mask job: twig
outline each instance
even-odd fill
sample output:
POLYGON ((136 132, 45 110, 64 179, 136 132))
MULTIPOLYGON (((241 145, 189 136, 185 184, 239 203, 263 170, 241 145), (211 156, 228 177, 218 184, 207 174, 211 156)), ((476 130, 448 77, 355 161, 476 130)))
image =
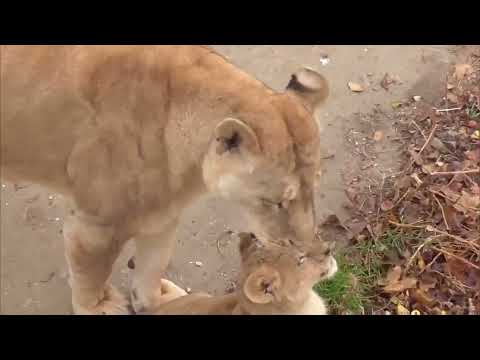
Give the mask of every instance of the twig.
POLYGON ((435 247, 433 247, 433 249, 443 254, 454 258, 478 270, 480 270, 480 266, 478 266, 463 258, 449 252, 439 248, 435 247))
POLYGON ((447 231, 450 231, 450 228, 448 223, 446 219, 445 212, 443 207, 438 199, 435 194, 432 194, 435 200, 440 208, 442 214, 443 220, 445 224, 447 231))
POLYGON ((335 154, 331 154, 320 158, 322 160, 331 159, 335 157, 335 154))
POLYGON ((416 122, 412 119, 411 121, 419 131, 424 138, 426 141, 427 139, 427 138, 424 132, 423 131, 416 122))
POLYGON ((437 260, 438 257, 442 255, 439 251, 436 256, 432 259, 432 261, 428 262, 430 263, 426 265, 424 269, 420 271, 419 275, 420 275, 425 271, 431 267, 433 263, 437 260))
POLYGON ((420 150, 417 155, 419 156, 425 149, 430 143, 436 130, 438 126, 438 124, 434 124, 434 125, 426 141, 420 150))
POLYGON ((436 109, 436 111, 437 113, 448 112, 452 111, 461 110, 461 107, 456 107, 456 108, 440 109, 436 109))
POLYGON ((435 176, 451 175, 464 174, 479 173, 480 171, 480 169, 473 169, 469 170, 458 171, 444 172, 433 172, 428 175, 435 176))
POLYGON ((392 208, 392 209, 399 205, 404 198, 409 194, 411 188, 408 188, 406 192, 397 200, 392 208))
POLYGON ((476 247, 476 244, 472 241, 473 242, 464 239, 455 235, 453 235, 435 228, 433 226, 429 225, 425 227, 426 230, 430 232, 434 232, 453 239, 459 242, 466 244, 470 245, 468 246, 476 247))
POLYGON ((420 229, 424 229, 427 227, 423 225, 423 226, 418 225, 406 224, 399 223, 389 220, 389 223, 394 225, 398 227, 413 228, 420 229))
POLYGON ((422 244, 418 246, 418 247, 414 253, 410 258, 407 263, 405 267, 405 274, 409 268, 411 264, 422 248, 433 240, 439 236, 429 236, 431 237, 426 238, 422 244))

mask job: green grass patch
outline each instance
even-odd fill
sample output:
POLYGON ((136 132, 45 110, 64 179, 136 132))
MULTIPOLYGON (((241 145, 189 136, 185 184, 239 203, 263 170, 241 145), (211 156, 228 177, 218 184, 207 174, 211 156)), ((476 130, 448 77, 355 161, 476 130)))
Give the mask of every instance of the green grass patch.
POLYGON ((401 256, 404 252, 408 243, 416 234, 406 234, 393 230, 389 230, 376 240, 368 238, 339 252, 336 257, 338 265, 338 272, 332 279, 320 282, 313 289, 329 303, 331 313, 338 314, 358 314, 369 313, 372 308, 375 298, 378 293, 378 281, 385 276, 389 266, 386 264, 386 260, 401 256))

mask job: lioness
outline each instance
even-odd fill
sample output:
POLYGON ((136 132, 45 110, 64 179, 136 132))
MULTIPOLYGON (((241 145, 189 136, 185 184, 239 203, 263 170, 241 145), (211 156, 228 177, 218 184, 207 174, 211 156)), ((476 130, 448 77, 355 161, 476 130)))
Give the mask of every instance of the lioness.
POLYGON ((258 241, 252 234, 241 233, 240 238, 240 252, 242 260, 242 267, 238 290, 231 294, 215 297, 202 293, 188 295, 184 290, 168 280, 162 279, 163 303, 153 310, 152 315, 305 315, 327 315, 327 308, 323 300, 311 289, 317 281, 327 279, 334 275, 337 269, 336 264, 331 262, 330 251, 330 246, 324 242, 316 242, 307 253, 301 252, 290 244, 280 244, 258 241))
POLYGON ((135 238, 137 264, 131 295, 135 310, 154 308, 161 293, 160 278, 170 259, 175 243, 174 233, 182 210, 206 191, 216 192, 225 198, 242 204, 250 215, 252 230, 260 237, 289 239, 301 246, 311 241, 314 233, 313 182, 319 159, 317 126, 313 116, 313 109, 328 96, 327 80, 312 70, 303 69, 292 76, 285 92, 279 94, 237 68, 209 48, 202 46, 1 46, 1 146, 2 176, 11 181, 22 180, 42 184, 73 199, 76 211, 64 224, 65 250, 70 272, 73 308, 76 314, 122 314, 127 312, 127 301, 107 283, 113 264, 127 239, 135 238))

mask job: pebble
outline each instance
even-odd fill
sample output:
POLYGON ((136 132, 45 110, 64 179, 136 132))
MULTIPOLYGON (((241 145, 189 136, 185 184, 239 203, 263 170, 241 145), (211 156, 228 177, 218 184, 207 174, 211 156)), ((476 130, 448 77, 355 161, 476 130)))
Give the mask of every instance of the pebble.
POLYGON ((203 266, 203 263, 200 261, 196 261, 194 264, 196 265, 194 266, 201 267, 203 266))
POLYGON ((325 55, 320 58, 320 63, 324 66, 328 65, 330 62, 330 57, 329 59, 328 55, 325 55))
POLYGON ((189 287, 188 288, 187 286, 186 291, 189 295, 192 291, 193 290, 189 287))

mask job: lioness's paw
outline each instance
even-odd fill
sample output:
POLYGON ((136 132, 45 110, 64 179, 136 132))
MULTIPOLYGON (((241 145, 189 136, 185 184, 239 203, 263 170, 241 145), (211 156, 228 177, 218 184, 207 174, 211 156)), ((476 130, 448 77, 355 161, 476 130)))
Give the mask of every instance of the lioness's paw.
POLYGON ((104 298, 94 307, 87 307, 77 304, 73 300, 73 310, 76 315, 127 315, 131 313, 129 303, 127 300, 117 289, 110 285, 107 285, 105 292, 104 298))
POLYGON ((149 289, 145 292, 140 291, 140 288, 132 288, 131 293, 131 301, 133 309, 137 313, 147 313, 168 302, 183 296, 188 295, 186 291, 171 281, 162 278, 158 288, 154 289, 149 289))

